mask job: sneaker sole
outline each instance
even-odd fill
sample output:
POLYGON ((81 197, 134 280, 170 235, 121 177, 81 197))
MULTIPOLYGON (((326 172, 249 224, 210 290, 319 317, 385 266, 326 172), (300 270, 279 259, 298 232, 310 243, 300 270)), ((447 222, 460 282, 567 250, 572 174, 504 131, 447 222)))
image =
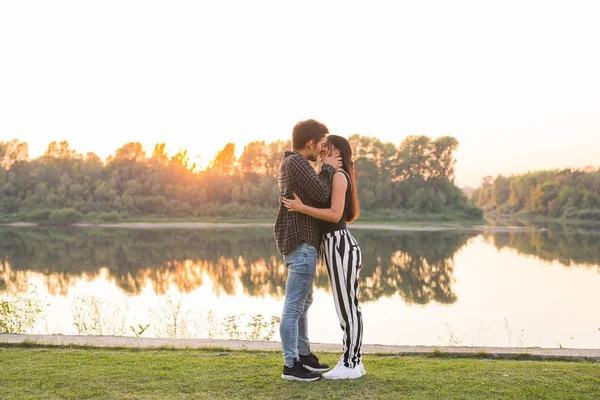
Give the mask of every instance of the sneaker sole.
POLYGON ((321 379, 321 377, 309 378, 299 378, 291 375, 287 375, 283 374, 281 376, 282 379, 293 381, 315 381, 321 379))
POLYGON ((315 372, 324 372, 329 370, 329 367, 325 368, 317 368, 311 367, 307 365, 303 365, 304 368, 310 371, 315 372))
MULTIPOLYGON (((354 379, 358 379, 365 375, 366 371, 363 375, 361 371, 353 371, 353 373, 351 374, 333 374, 327 373, 323 374, 323 378, 329 380, 339 380, 354 379)), ((334 372, 333 369, 332 372, 334 372)))
POLYGON ((341 380, 358 379, 365 375, 360 375, 358 376, 352 376, 338 377, 340 376, 334 377, 329 377, 323 376, 324 379, 329 380, 341 380))

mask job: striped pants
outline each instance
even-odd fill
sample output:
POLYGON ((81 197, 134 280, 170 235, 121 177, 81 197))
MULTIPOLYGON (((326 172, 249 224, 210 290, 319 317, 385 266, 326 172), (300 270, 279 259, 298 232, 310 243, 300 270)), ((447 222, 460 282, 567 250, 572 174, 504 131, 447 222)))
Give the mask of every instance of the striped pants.
POLYGON ((363 325, 361 309, 358 302, 359 278, 362 262, 362 254, 357 242, 348 230, 344 229, 325 234, 323 238, 323 250, 328 273, 330 280, 336 309, 340 325, 343 331, 343 362, 346 367, 353 368, 361 362, 362 351, 363 325))

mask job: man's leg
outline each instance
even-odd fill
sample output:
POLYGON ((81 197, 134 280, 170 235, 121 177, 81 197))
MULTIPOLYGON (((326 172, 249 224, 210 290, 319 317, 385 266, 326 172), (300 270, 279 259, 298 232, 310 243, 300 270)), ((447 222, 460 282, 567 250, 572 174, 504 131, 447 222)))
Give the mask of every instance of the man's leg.
MULTIPOLYGON (((301 317, 309 309, 306 306, 307 301, 310 297, 309 306, 312 301, 312 289, 316 268, 316 257, 317 251, 315 247, 307 243, 303 243, 290 253, 283 257, 288 270, 288 275, 286 285, 286 294, 280 326, 280 335, 283 349, 284 359, 284 364, 288 367, 292 367, 299 358, 298 352, 299 340, 299 321, 301 317)), ((306 325, 304 321, 301 343, 303 347, 307 347, 308 339, 306 333, 306 325)))
POLYGON ((308 316, 307 318, 308 311, 313 301, 313 288, 312 285, 310 291, 304 305, 304 309, 298 321, 298 341, 297 348, 299 355, 306 356, 311 355, 310 342, 308 336, 308 316))
POLYGON ((310 342, 308 336, 308 312, 313 300, 313 290, 312 287, 306 301, 303 312, 298 321, 298 342, 297 349, 300 359, 305 369, 316 372, 323 372, 329 369, 328 365, 320 362, 316 355, 311 352, 310 342))

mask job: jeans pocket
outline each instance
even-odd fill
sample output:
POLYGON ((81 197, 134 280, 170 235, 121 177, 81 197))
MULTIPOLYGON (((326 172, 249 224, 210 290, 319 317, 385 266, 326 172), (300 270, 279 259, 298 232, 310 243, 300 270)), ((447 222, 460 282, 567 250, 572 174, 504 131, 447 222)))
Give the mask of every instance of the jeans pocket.
POLYGON ((303 260, 296 260, 298 261, 289 264, 288 267, 289 272, 297 274, 306 275, 310 275, 309 272, 309 267, 307 263, 303 260))
POLYGON ((291 252, 284 256, 284 261, 286 266, 290 272, 300 274, 306 274, 306 264, 304 261, 306 257, 304 252, 301 246, 299 246, 291 252))
POLYGON ((317 252, 315 247, 307 243, 303 243, 287 255, 284 256, 284 261, 286 266, 291 273, 306 275, 315 275, 316 268, 317 252))

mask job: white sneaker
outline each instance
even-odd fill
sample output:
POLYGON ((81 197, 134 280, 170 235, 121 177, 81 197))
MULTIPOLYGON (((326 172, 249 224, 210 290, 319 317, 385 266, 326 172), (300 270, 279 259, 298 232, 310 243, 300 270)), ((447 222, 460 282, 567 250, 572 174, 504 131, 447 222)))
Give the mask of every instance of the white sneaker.
POLYGON ((361 368, 362 363, 353 368, 346 367, 341 361, 330 371, 327 372, 322 375, 324 379, 354 379, 359 378, 367 373, 364 370, 364 366, 361 368))
POLYGON ((366 371, 364 365, 361 360, 361 362, 354 368, 359 368, 361 375, 362 376, 366 375, 366 371))

